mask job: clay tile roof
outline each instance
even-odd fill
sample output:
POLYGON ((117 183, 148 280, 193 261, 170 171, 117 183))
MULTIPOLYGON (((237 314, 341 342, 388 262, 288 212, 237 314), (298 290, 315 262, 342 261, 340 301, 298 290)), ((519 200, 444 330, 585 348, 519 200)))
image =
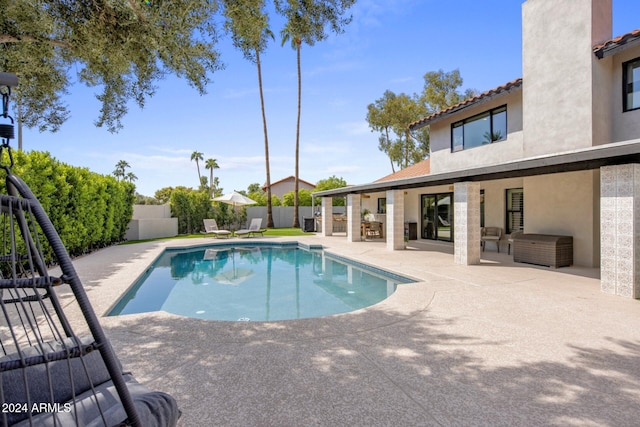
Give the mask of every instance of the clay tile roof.
POLYGON ((445 109, 432 114, 424 118, 414 122, 409 125, 410 130, 415 130, 425 126, 437 120, 466 108, 494 98, 500 95, 509 93, 521 87, 523 81, 521 77, 498 87, 487 91, 445 109))
POLYGON ((430 174, 430 159, 426 159, 422 161, 381 178, 373 182, 382 182, 394 180, 421 176, 430 174))
POLYGON ((602 58, 618 52, 626 48, 640 44, 640 29, 637 29, 617 37, 593 47, 593 52, 598 58, 602 58))

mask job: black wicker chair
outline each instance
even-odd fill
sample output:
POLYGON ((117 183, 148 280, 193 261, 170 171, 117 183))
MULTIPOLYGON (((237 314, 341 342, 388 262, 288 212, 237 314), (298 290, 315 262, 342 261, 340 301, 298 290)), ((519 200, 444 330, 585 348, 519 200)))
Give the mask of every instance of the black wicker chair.
MULTIPOLYGON (((9 167, 3 166, 6 172, 6 194, 0 194, 0 231, 2 238, 0 253, 0 418, 0 426, 112 426, 116 425, 147 426, 176 426, 180 413, 174 398, 165 393, 151 391, 135 381, 131 374, 124 372, 100 324, 66 250, 44 209, 24 181, 12 174, 9 167), (59 276, 51 275, 43 253, 44 241, 52 252, 61 272, 59 276), (55 288, 70 286, 70 298, 65 297, 63 306, 55 288), (74 309, 82 321, 73 326, 68 315, 74 309)), ((4 87, 2 117, 7 118, 7 89, 18 83, 14 76, 0 72, 0 88, 4 87)), ((13 136, 8 126, 0 125, 2 139, 1 158, 4 150, 10 151, 8 140, 13 136)))

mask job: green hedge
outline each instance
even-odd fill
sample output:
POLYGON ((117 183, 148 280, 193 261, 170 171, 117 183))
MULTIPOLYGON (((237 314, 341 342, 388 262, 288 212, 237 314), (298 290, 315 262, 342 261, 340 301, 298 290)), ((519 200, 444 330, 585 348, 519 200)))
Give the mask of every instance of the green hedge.
POLYGON ((209 195, 208 191, 196 190, 184 187, 177 187, 171 190, 170 203, 172 217, 178 218, 178 234, 191 234, 198 233, 204 230, 203 223, 203 219, 211 218, 215 219, 218 227, 225 229, 238 229, 246 220, 246 209, 242 207, 233 208, 231 205, 220 202, 212 202, 209 195))
POLYGON ((70 254, 74 256, 124 240, 125 233, 132 216, 135 197, 135 187, 132 183, 116 180, 113 176, 94 173, 85 168, 70 166, 55 159, 47 152, 32 151, 27 153, 15 151, 13 155, 14 159, 13 173, 23 179, 31 189, 44 208, 70 254))

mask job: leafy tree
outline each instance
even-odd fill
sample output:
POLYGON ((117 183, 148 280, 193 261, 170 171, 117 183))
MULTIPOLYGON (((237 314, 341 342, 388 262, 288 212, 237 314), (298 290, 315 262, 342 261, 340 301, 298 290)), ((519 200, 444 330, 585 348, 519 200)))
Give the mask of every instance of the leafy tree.
POLYGON ((249 194, 262 191, 264 192, 261 187, 259 183, 251 183, 247 188, 247 193, 249 194))
POLYGON ((282 206, 282 201, 276 195, 272 195, 271 200, 272 205, 275 206, 282 206))
MULTIPOLYGON (((312 194, 310 190, 306 189, 299 189, 298 193, 299 203, 300 206, 312 206, 312 194)), ((295 192, 293 191, 283 194, 283 198, 282 205, 285 206, 294 206, 295 192)))
POLYGON ((283 45, 290 41, 292 46, 296 50, 297 60, 297 81, 298 95, 295 151, 294 213, 293 227, 300 228, 298 211, 299 201, 299 144, 302 90, 301 81, 301 46, 303 42, 312 47, 318 41, 326 39, 327 35, 325 29, 328 25, 336 33, 342 33, 344 27, 352 20, 351 15, 347 18, 342 17, 356 0, 309 0, 305 1, 297 0, 275 0, 276 10, 285 16, 287 20, 285 26, 281 32, 283 45))
POLYGON ((157 190, 154 195, 155 199, 156 199, 161 203, 159 204, 164 204, 169 203, 171 195, 174 189, 173 187, 164 187, 164 188, 157 190))
POLYGON ((154 197, 147 196, 140 194, 136 192, 135 195, 135 204, 140 205, 157 205, 162 204, 159 200, 154 197))
MULTIPOLYGON (((266 192, 260 190, 258 191, 248 192, 247 196, 256 202, 256 206, 267 206, 266 192)), ((274 194, 272 197, 276 197, 274 194)))
POLYGON ((392 165, 392 172, 396 171, 394 165, 403 168, 422 160, 429 154, 429 131, 427 126, 411 133, 407 125, 430 114, 447 108, 458 103, 467 98, 475 95, 475 90, 469 89, 461 93, 457 89, 463 83, 458 69, 447 73, 441 70, 435 72, 427 72, 424 76, 424 86, 421 94, 408 95, 403 93, 397 94, 387 90, 382 97, 367 107, 367 121, 372 131, 380 132, 379 141, 379 149, 387 154, 392 165))
MULTIPOLYGON (((428 140, 422 140, 409 132, 409 124, 425 116, 426 111, 422 105, 414 97, 401 93, 390 100, 389 106, 392 123, 392 128, 397 138, 392 144, 391 151, 392 155, 395 154, 395 161, 401 168, 405 168, 424 159, 428 154, 428 140)), ((421 136, 425 134, 421 133, 417 134, 421 136)))
MULTIPOLYGON (((312 193, 338 188, 342 188, 347 186, 346 182, 343 178, 339 178, 334 175, 329 178, 323 180, 319 180, 316 184, 316 186, 312 193)), ((344 198, 333 198, 333 206, 344 206, 344 198)), ((320 203, 317 199, 315 203, 320 203)))
POLYGON ((459 92, 458 89, 462 84, 463 80, 458 69, 449 72, 445 72, 441 70, 428 72, 423 76, 424 80, 424 87, 419 99, 427 110, 427 114, 435 113, 461 102, 465 99, 475 96, 477 92, 473 89, 468 89, 463 92, 459 92))
POLYGON ((199 185, 202 185, 202 179, 199 166, 199 161, 203 161, 204 160, 203 153, 196 151, 195 151, 191 154, 190 159, 191 161, 195 161, 196 163, 198 175, 198 181, 199 185))
POLYGON ((210 78, 210 74, 222 68, 215 46, 217 39, 214 16, 217 10, 217 2, 205 0, 141 1, 0 0, 0 69, 17 73, 22 82, 16 90, 17 103, 21 105, 21 118, 25 126, 56 131, 68 117, 69 113, 61 98, 76 80, 88 86, 101 88, 96 97, 102 104, 96 126, 106 125, 109 131, 115 132, 122 127, 121 120, 127 112, 127 101, 134 100, 141 108, 156 89, 155 83, 170 73, 184 78, 203 95, 210 78), (70 75, 70 70, 77 70, 77 79, 70 75))
POLYGON ((368 110, 366 119, 372 131, 380 132, 378 149, 387 154, 389 157, 392 170, 395 174, 395 166, 394 159, 395 157, 392 152, 393 148, 393 144, 390 138, 389 132, 393 124, 390 108, 391 102, 397 96, 392 91, 388 90, 383 94, 383 97, 368 105, 367 110, 368 110))
POLYGON ((205 167, 207 169, 210 171, 209 188, 209 192, 210 198, 213 198, 214 194, 214 184, 213 170, 215 169, 219 169, 219 166, 216 159, 214 159, 210 158, 206 160, 205 167))
POLYGON ((180 234, 191 234, 200 231, 203 226, 203 219, 210 218, 213 214, 213 208, 207 191, 199 191, 181 186, 174 189, 171 193, 170 202, 172 216, 178 218, 178 230, 180 234))
POLYGON ((240 49, 246 59, 256 64, 257 69, 264 138, 267 198, 267 228, 274 228, 272 213, 270 171, 268 134, 266 114, 265 110, 262 77, 261 60, 260 55, 266 49, 269 39, 273 39, 273 34, 269 27, 269 15, 264 11, 265 5, 265 0, 224 0, 225 7, 224 14, 226 18, 225 27, 231 33, 234 46, 240 49))

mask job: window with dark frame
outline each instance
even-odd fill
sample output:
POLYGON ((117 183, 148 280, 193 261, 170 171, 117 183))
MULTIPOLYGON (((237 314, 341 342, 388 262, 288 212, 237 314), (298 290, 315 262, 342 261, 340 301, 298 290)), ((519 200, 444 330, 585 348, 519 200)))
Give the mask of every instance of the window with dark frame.
POLYGON ((466 119, 452 124, 451 133, 451 148, 452 152, 459 151, 507 139, 507 105, 501 106, 466 119))
POLYGON ((515 231, 524 231, 524 199, 523 188, 506 189, 506 225, 505 229, 507 234, 510 234, 515 231))
POLYGON ((377 213, 380 214, 386 214, 386 198, 378 198, 377 209, 377 213))
POLYGON ((623 63, 623 111, 630 111, 640 108, 640 58, 636 58, 636 59, 623 63))

